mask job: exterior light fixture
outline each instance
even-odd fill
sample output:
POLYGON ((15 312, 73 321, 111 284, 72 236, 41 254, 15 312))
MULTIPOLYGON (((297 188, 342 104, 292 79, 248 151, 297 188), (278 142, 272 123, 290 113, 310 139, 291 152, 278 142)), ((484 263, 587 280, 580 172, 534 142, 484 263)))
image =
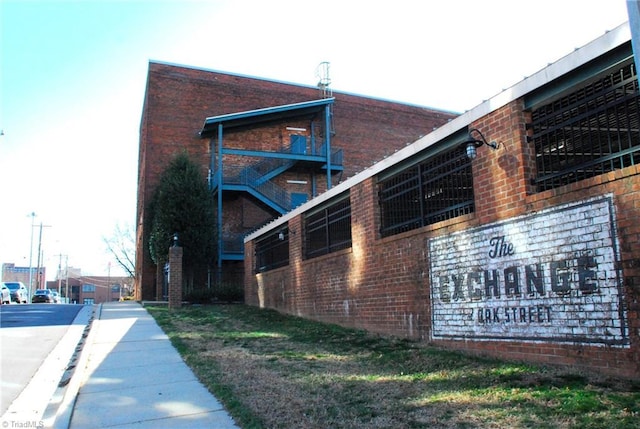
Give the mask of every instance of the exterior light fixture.
POLYGON ((498 148, 498 143, 494 141, 488 142, 487 141, 484 136, 479 130, 475 128, 471 128, 466 139, 463 143, 466 147, 466 153, 469 159, 472 160, 477 156, 477 148, 481 147, 482 145, 486 145, 490 147, 494 150, 498 148), (480 140, 472 136, 475 132, 480 138, 480 140))
POLYGON ((278 240, 283 241, 288 238, 287 235, 285 235, 287 232, 292 235, 295 235, 297 231, 293 230, 289 230, 286 228, 284 229, 282 229, 278 234, 278 240))

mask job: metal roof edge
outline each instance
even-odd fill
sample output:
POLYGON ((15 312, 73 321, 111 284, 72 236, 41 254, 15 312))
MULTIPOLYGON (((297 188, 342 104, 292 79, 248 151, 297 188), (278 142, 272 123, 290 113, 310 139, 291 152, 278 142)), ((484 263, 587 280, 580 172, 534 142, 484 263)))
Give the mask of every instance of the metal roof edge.
POLYGON ((559 59, 508 88, 505 89, 480 105, 488 103, 489 111, 495 110, 525 95, 603 55, 607 52, 631 40, 631 29, 627 21, 590 42, 559 59))
POLYGON ((302 109, 334 103, 335 99, 334 97, 315 100, 283 105, 274 106, 246 111, 233 113, 214 116, 205 118, 205 124, 215 123, 250 117, 259 116, 282 112, 302 109))
POLYGON ((602 36, 577 49, 537 72, 469 110, 428 134, 403 148, 386 158, 376 162, 366 169, 359 172, 327 191, 245 236, 244 240, 245 244, 268 231, 284 224, 294 217, 346 191, 355 185, 410 157, 435 144, 479 119, 551 81, 583 65, 631 39, 630 23, 626 22, 607 32, 602 36))

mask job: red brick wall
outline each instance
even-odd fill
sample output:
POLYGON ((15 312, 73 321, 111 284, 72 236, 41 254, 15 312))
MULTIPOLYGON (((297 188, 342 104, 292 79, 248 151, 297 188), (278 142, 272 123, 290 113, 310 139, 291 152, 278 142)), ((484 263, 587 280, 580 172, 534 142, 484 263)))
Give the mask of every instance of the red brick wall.
MULTIPOLYGON (((313 100, 321 98, 317 88, 159 63, 150 63, 140 131, 138 200, 137 209, 136 295, 138 299, 154 299, 156 270, 149 256, 144 233, 148 219, 145 211, 161 174, 175 153, 185 150, 202 166, 203 178, 207 175, 210 159, 210 144, 208 139, 200 139, 198 134, 206 117, 313 100)), ((421 107, 339 93, 335 93, 334 116, 335 135, 332 140, 332 148, 344 150, 344 173, 332 181, 334 185, 438 127, 457 115, 421 107)), ((259 150, 281 143, 288 145, 288 135, 283 135, 283 123, 273 128, 264 129, 258 132, 235 133, 224 136, 224 143, 259 150)), ((318 193, 326 190, 326 178, 319 178, 318 193)), ((251 217, 261 217, 255 213, 251 217)), ((293 192, 302 192, 296 188, 293 192)))
MULTIPOLYGON (((266 307, 318 320, 366 329, 374 332, 429 341, 439 345, 484 355, 561 365, 625 376, 640 377, 640 222, 640 166, 630 167, 541 193, 532 193, 530 182, 535 163, 535 156, 526 141, 525 115, 521 101, 515 101, 471 125, 482 129, 487 139, 499 141, 499 149, 481 147, 473 165, 476 212, 420 229, 381 239, 379 235, 379 220, 375 178, 370 178, 350 188, 352 216, 352 248, 309 260, 303 260, 301 251, 302 241, 301 234, 290 235, 290 266, 256 275, 247 268, 245 275, 245 299, 248 304, 266 307), (584 342, 523 341, 503 340, 484 341, 471 338, 464 341, 433 338, 429 243, 430 239, 570 203, 578 202, 605 195, 612 195, 616 221, 614 227, 619 243, 619 268, 621 272, 625 315, 629 345, 623 347, 608 345, 590 345, 584 342)), ((301 215, 288 222, 290 230, 300 231, 301 215)), ((250 242, 245 249, 246 262, 252 264, 253 246, 250 242)))
POLYGON ((527 209, 527 205, 523 204, 526 196, 530 192, 529 183, 531 169, 525 169, 525 160, 531 159, 535 162, 534 154, 524 153, 528 147, 525 143, 525 115, 522 101, 516 101, 493 112, 490 116, 470 125, 481 130, 487 139, 498 142, 498 149, 494 151, 488 146, 478 147, 477 156, 473 163, 476 215, 480 223, 484 223, 512 217, 524 213, 527 209))
POLYGON ((289 221, 289 230, 297 233, 290 235, 290 266, 256 275, 248 270, 252 255, 252 247, 245 246, 245 260, 247 267, 245 278, 245 300, 248 304, 272 308, 318 320, 371 330, 376 332, 424 340, 428 339, 429 301, 427 252, 424 237, 415 233, 407 233, 380 240, 378 232, 376 192, 373 178, 351 187, 352 248, 307 260, 302 260, 301 216, 289 221))

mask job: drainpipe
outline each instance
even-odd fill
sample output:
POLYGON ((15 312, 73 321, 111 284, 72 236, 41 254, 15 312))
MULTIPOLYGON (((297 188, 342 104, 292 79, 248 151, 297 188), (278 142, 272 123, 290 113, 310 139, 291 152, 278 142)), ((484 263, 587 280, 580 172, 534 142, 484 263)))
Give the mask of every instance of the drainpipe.
MULTIPOLYGON (((627 8, 629 19, 629 24, 631 31, 632 47, 634 55, 636 68, 636 73, 640 76, 640 1, 635 1, 627 0, 627 8)), ((638 77, 639 82, 640 81, 640 77, 638 77)))
POLYGON ((221 122, 218 126, 218 145, 217 149, 218 159, 218 167, 217 171, 218 179, 217 208, 217 217, 218 249, 218 259, 217 264, 218 268, 216 273, 217 283, 221 284, 222 262, 222 256, 223 250, 222 246, 223 242, 222 237, 222 204, 223 200, 222 196, 223 184, 223 173, 222 150, 223 127, 221 122))
POLYGON ((327 170, 327 189, 331 189, 332 185, 331 180, 332 173, 331 168, 331 143, 330 145, 331 137, 331 115, 329 105, 328 103, 325 107, 325 130, 326 148, 327 170))

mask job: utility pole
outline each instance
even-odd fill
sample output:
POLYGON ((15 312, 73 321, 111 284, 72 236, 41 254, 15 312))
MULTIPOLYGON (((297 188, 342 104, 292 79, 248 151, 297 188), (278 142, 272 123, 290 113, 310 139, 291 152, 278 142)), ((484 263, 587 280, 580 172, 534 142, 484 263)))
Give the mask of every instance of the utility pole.
POLYGON ((69 278, 68 259, 68 255, 64 255, 66 256, 65 261, 65 293, 66 303, 69 304, 71 303, 71 300, 69 296, 69 278))
POLYGON ((58 254, 59 255, 54 255, 59 257, 59 262, 57 275, 58 285, 58 293, 61 298, 62 296, 62 286, 61 288, 62 280, 62 274, 63 276, 62 267, 62 257, 64 256, 67 260, 68 262, 68 255, 58 254))
POLYGON ((111 267, 111 263, 109 260, 108 265, 108 276, 107 295, 107 300, 110 301, 111 301, 111 291, 112 293, 111 286, 111 278, 110 273, 111 267))
POLYGON ((33 274, 32 262, 33 244, 33 237, 34 219, 36 216, 35 212, 33 212, 29 215, 32 219, 31 220, 31 238, 30 243, 29 266, 29 277, 28 292, 30 297, 32 296, 33 274))
MULTIPOLYGON (((38 251, 37 273, 36 284, 36 289, 41 289, 42 275, 41 270, 40 272, 41 267, 42 249, 42 233, 43 227, 51 227, 51 225, 44 225, 41 221, 40 223, 38 251)), ((31 295, 31 290, 30 293, 31 295)))

